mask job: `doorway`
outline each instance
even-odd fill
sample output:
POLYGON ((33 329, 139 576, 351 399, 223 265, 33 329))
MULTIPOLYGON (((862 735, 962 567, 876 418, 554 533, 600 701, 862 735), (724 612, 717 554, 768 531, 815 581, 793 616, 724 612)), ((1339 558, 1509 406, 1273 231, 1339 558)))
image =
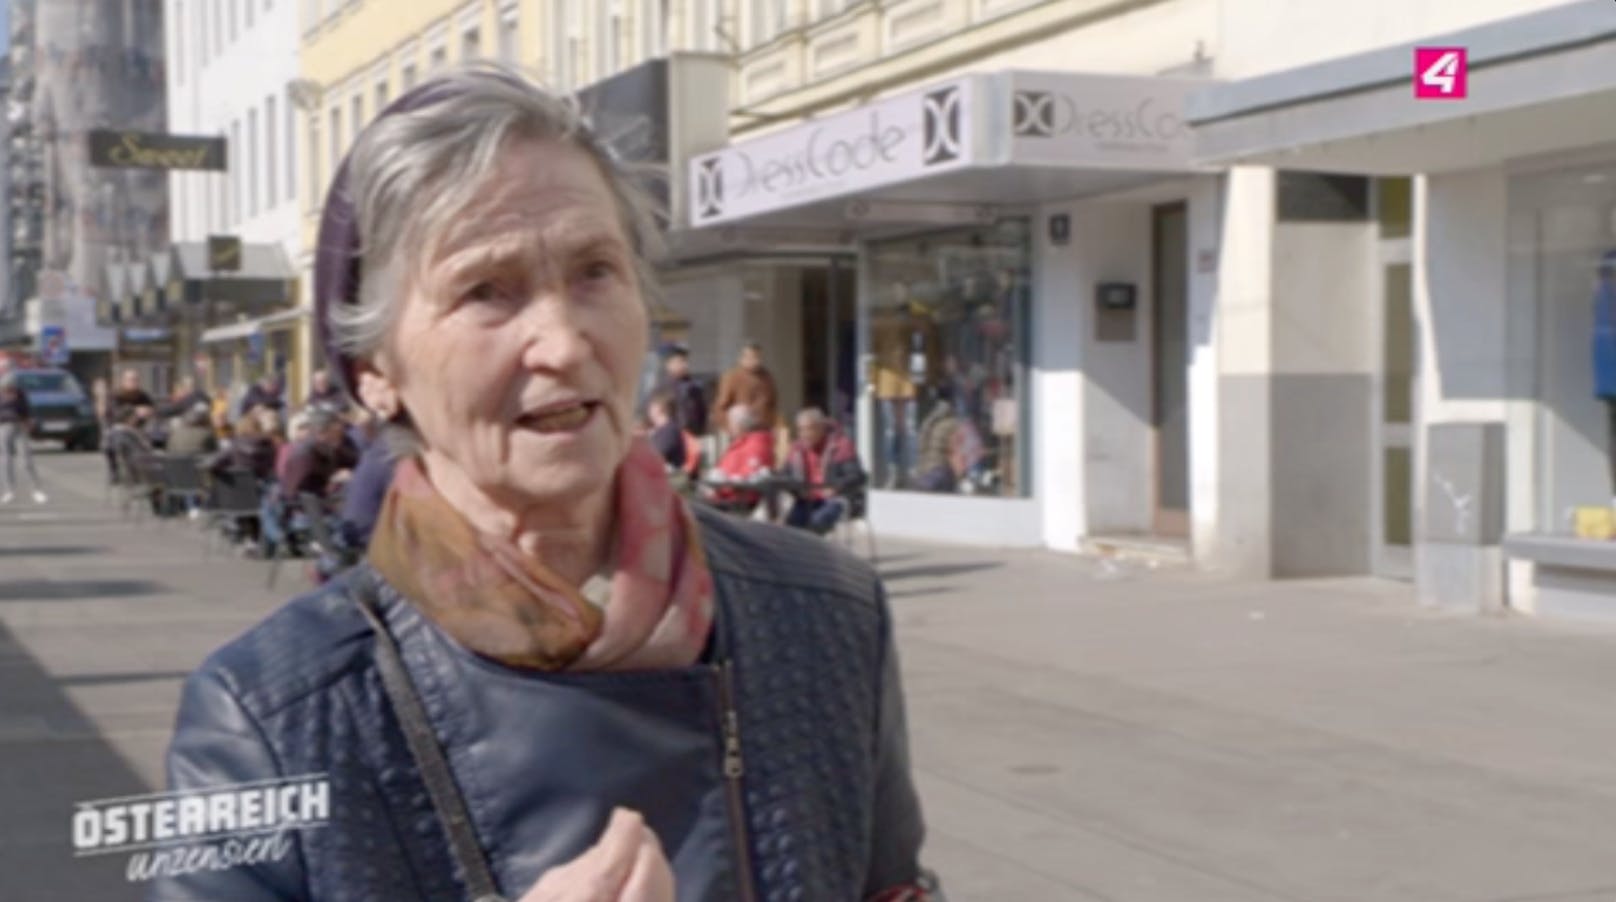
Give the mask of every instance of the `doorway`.
POLYGON ((1187 539, 1190 529, 1188 399, 1188 224, 1186 203, 1180 202, 1153 208, 1152 229, 1153 340, 1152 345, 1152 416, 1154 480, 1153 532, 1163 538, 1187 539))
POLYGON ((1377 330, 1381 352, 1373 402, 1375 435, 1375 508, 1374 573, 1381 577, 1412 580, 1415 513, 1415 430, 1418 390, 1417 324, 1415 319, 1412 255, 1412 181, 1407 178, 1379 179, 1376 188, 1378 231, 1379 298, 1376 307, 1377 330))
POLYGON ((856 392, 857 335, 856 330, 856 266, 853 261, 833 258, 826 267, 807 267, 802 270, 801 318, 800 327, 803 374, 802 393, 804 405, 819 407, 849 434, 853 435, 856 392))

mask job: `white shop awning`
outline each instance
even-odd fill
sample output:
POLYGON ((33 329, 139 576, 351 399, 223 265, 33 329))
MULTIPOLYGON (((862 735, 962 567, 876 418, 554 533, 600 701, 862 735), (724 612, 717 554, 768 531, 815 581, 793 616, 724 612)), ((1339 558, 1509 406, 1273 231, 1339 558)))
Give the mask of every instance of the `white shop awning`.
POLYGON ((202 344, 212 344, 245 339, 295 322, 307 316, 308 308, 300 307, 256 318, 211 328, 203 332, 201 339, 202 344))

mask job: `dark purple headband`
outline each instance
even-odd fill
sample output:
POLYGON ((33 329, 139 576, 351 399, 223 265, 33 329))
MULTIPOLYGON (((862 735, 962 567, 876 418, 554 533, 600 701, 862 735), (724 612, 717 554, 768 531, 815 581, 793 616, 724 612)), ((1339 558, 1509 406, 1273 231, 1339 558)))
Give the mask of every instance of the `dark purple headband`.
MULTIPOLYGON (((348 190, 351 149, 335 172, 327 193, 319 227, 314 265, 314 315, 317 340, 326 353, 329 368, 341 387, 358 401, 356 361, 337 344, 331 321, 334 305, 350 305, 358 302, 361 279, 360 264, 363 245, 353 199, 348 190)), ((371 124, 396 114, 416 111, 451 98, 457 94, 451 82, 440 79, 428 82, 402 95, 378 114, 371 124)))

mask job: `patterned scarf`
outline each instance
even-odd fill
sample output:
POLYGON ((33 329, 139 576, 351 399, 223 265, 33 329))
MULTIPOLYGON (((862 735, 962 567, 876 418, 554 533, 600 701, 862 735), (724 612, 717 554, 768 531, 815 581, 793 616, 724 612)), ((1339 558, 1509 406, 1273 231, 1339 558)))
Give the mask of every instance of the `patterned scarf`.
POLYGON ((592 604, 582 592, 507 539, 478 533, 434 488, 415 459, 399 462, 369 549, 369 560, 378 572, 445 632, 469 649, 510 666, 548 671, 645 670, 688 666, 697 660, 706 644, 713 616, 713 585, 691 512, 669 483, 660 458, 644 439, 636 439, 617 473, 614 570, 604 607, 592 604))

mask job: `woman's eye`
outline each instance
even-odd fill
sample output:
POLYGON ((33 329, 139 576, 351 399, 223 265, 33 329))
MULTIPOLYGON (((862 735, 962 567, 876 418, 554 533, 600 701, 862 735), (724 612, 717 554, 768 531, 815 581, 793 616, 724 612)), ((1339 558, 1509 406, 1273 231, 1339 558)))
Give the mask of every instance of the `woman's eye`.
POLYGON ((498 300, 503 296, 499 286, 491 281, 484 281, 474 285, 462 294, 463 300, 482 302, 498 300))
POLYGON ((593 281, 611 278, 616 272, 616 267, 611 261, 603 260, 588 262, 584 267, 582 272, 585 279, 593 281))

